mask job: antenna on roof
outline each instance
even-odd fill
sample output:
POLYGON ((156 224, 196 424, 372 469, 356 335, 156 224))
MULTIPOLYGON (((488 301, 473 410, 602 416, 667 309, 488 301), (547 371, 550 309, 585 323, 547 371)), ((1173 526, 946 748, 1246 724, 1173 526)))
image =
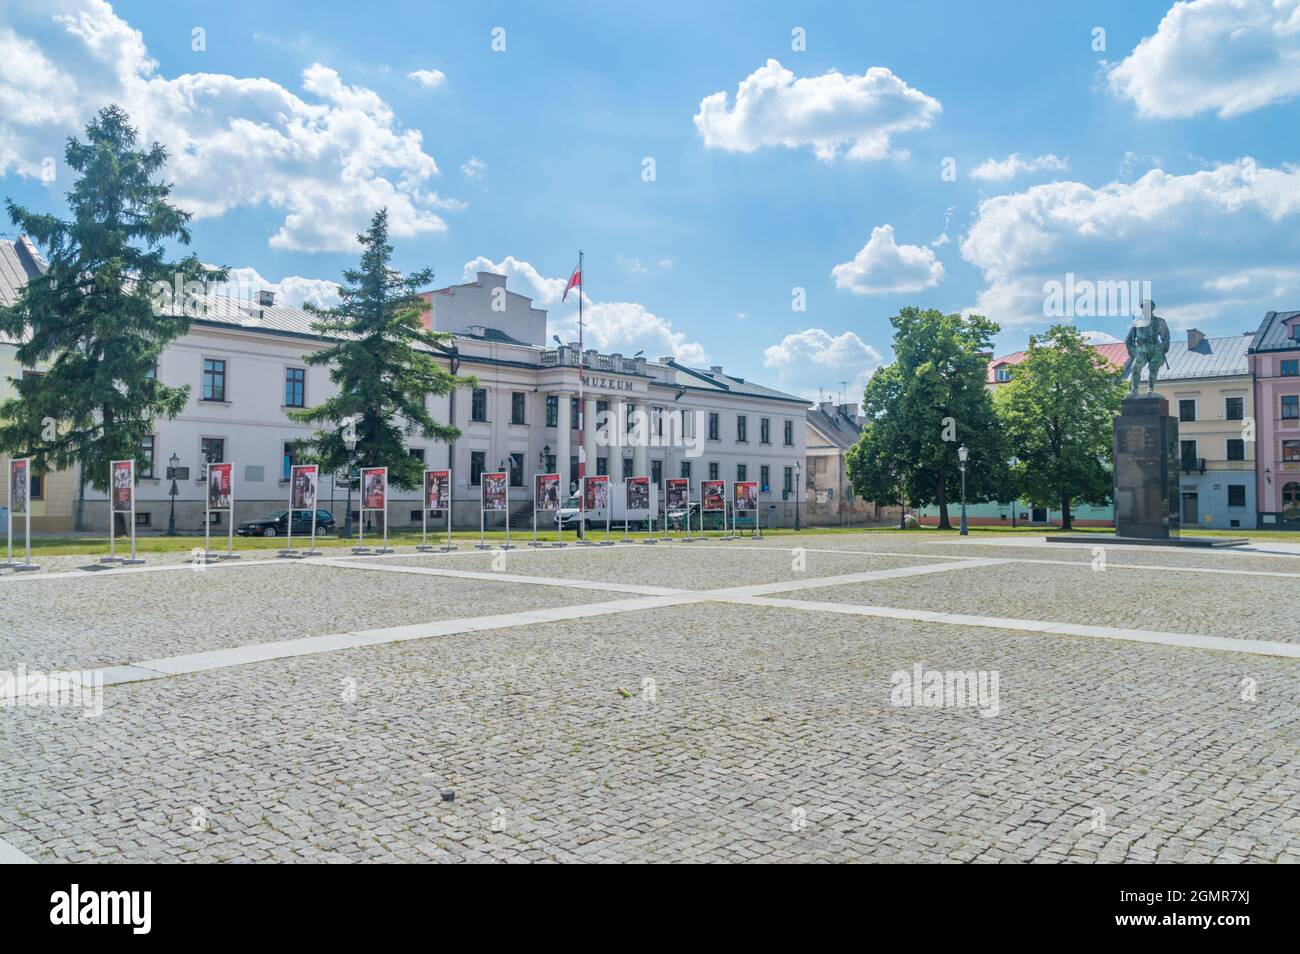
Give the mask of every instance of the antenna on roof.
POLYGON ((847 384, 850 382, 846 381, 841 381, 841 403, 847 403, 847 384))

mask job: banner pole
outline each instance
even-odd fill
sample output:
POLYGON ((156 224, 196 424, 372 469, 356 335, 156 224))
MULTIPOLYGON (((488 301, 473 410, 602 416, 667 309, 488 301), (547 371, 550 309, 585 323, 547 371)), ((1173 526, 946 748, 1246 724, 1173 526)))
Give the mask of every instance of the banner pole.
POLYGON ((234 478, 235 474, 233 461, 229 466, 230 483, 229 508, 228 506, 227 550, 225 554, 218 554, 218 560, 230 560, 239 559, 240 555, 235 553, 233 549, 233 540, 236 522, 234 518, 235 508, 234 478))
POLYGON ((453 489, 452 474, 449 468, 447 479, 448 481, 448 491, 446 505, 447 543, 445 549, 445 553, 455 549, 452 543, 452 512, 454 500, 453 495, 453 489))
POLYGON ((511 549, 510 542, 510 520, 509 499, 510 473, 508 470, 505 481, 504 494, 505 511, 504 509, 505 525, 505 542, 504 549, 511 549))
POLYGON ((205 565, 209 560, 211 556, 210 549, 210 519, 211 515, 210 506, 210 494, 205 486, 205 534, 204 561, 205 565))

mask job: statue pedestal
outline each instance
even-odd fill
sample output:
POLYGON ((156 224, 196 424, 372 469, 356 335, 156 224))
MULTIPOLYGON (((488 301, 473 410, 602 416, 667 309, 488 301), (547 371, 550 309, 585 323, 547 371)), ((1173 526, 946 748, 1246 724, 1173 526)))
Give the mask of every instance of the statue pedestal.
POLYGON ((1127 396, 1122 401, 1120 414, 1113 422, 1114 491, 1116 536, 1160 541, 1178 538, 1179 529, 1178 421, 1168 413, 1168 401, 1160 395, 1127 396))

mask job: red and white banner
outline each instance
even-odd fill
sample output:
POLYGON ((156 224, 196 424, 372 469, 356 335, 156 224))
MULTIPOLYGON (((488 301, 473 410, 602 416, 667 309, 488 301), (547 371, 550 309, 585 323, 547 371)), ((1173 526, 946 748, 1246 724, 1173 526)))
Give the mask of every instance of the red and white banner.
POLYGON ((28 514, 30 506, 30 488, 31 458, 24 458, 11 460, 9 478, 9 501, 11 514, 28 514))
POLYGON ((561 505, 559 488, 560 480, 560 474, 541 474, 535 476, 535 510, 544 511, 559 510, 561 505))
POLYGON ((684 508, 688 505, 689 489, 689 478, 670 478, 665 481, 666 489, 666 505, 670 510, 684 508))
POLYGON ((362 468, 360 472, 361 488, 361 509, 365 510, 386 511, 387 477, 387 467, 377 467, 375 468, 362 468))
POLYGON ((318 494, 318 465, 293 465, 291 469, 291 510, 314 510, 317 504, 318 494))
POLYGON ((208 463, 207 496, 207 507, 208 511, 221 510, 230 510, 232 506, 233 476, 233 463, 208 463))
POLYGON ((626 492, 626 510, 644 512, 649 510, 649 477, 633 477, 625 480, 626 492))
POLYGON ((426 510, 446 510, 450 503, 450 470, 426 470, 424 476, 424 501, 426 510))
POLYGON ((605 475, 584 477, 583 498, 583 510, 603 510, 608 507, 609 497, 609 477, 605 475))
POLYGON ((756 511, 758 507, 758 483, 754 481, 738 481, 733 484, 733 510, 738 511, 756 511))
POLYGON ((481 478, 481 508, 486 511, 504 511, 507 507, 507 483, 508 475, 504 472, 497 472, 493 473, 482 473, 481 478))
POLYGON ((701 482, 702 510, 708 512, 725 511, 725 480, 707 480, 701 482))
POLYGON ((134 473, 135 461, 131 460, 110 461, 111 485, 111 505, 114 513, 131 513, 134 509, 134 473))

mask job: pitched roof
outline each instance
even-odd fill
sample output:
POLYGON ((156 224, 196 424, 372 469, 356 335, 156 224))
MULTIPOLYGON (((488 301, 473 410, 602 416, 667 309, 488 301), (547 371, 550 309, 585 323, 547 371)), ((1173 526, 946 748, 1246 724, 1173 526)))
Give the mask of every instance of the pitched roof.
POLYGON ((1270 311, 1265 316, 1251 340, 1250 351, 1254 353, 1266 351, 1293 350, 1300 348, 1300 343, 1288 334, 1288 322, 1300 315, 1297 311, 1276 312, 1270 311))
MULTIPOLYGON (((1253 335, 1246 334, 1229 337, 1203 338, 1195 348, 1189 349, 1186 339, 1173 341, 1166 357, 1169 366, 1159 370, 1157 381, 1245 375, 1249 374, 1247 354, 1253 335)), ((1142 371, 1144 379, 1147 375, 1145 367, 1142 371)))
POLYGON ((688 367, 670 359, 664 364, 676 372, 674 383, 689 388, 711 390, 738 395, 795 402, 806 405, 807 399, 748 381, 745 379, 725 374, 720 368, 701 369, 688 367))
MULTIPOLYGON (((1123 367, 1128 358, 1127 346, 1122 342, 1099 344, 1089 345, 1099 353, 1117 370, 1123 367)), ((990 384, 997 384, 996 370, 999 366, 1008 365, 1013 365, 1023 362, 1028 356, 1028 351, 1019 351, 1002 357, 996 358, 989 362, 985 381, 990 384)))
POLYGON ((46 264, 35 247, 25 235, 15 240, 0 239, 0 304, 14 304, 27 281, 46 270, 46 264))
POLYGON ((807 422, 832 444, 844 450, 854 446, 860 437, 862 429, 854 419, 837 409, 829 413, 820 404, 807 410, 807 422))

